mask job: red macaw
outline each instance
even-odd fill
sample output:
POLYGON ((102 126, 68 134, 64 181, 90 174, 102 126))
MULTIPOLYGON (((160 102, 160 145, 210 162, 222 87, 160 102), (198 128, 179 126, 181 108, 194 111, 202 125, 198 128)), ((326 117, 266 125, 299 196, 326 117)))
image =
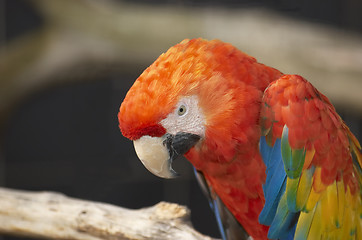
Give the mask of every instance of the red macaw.
POLYGON ((184 41, 172 47, 141 74, 127 94, 120 108, 118 116, 120 130, 124 136, 134 141, 136 153, 147 169, 159 177, 171 178, 177 175, 171 166, 172 160, 183 154, 192 164, 218 218, 224 239, 242 239, 250 236, 255 239, 362 239, 361 172, 361 146, 337 113, 329 100, 302 77, 297 75, 286 75, 275 69, 264 65, 229 44, 216 40, 193 39, 184 41), (245 231, 234 230, 241 226, 245 231))

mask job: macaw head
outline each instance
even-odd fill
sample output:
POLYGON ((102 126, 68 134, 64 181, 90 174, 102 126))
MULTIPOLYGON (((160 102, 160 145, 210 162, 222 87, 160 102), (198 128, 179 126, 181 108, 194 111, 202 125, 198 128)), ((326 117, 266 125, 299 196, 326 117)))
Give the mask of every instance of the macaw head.
MULTIPOLYGON (((238 50, 231 45, 217 40, 209 41, 201 39, 185 40, 172 47, 141 74, 127 94, 120 108, 118 116, 120 129, 123 135, 133 141, 137 155, 148 170, 160 177, 171 178, 177 175, 172 168, 172 161, 179 156, 185 154, 197 169, 204 167, 202 159, 206 157, 212 161, 228 161, 237 154, 239 145, 258 140, 250 136, 255 135, 257 117, 259 109, 248 108, 248 105, 258 102, 262 93, 261 88, 268 86, 268 81, 262 77, 258 79, 256 60, 238 50)), ((277 74, 269 69, 264 75, 277 74)))

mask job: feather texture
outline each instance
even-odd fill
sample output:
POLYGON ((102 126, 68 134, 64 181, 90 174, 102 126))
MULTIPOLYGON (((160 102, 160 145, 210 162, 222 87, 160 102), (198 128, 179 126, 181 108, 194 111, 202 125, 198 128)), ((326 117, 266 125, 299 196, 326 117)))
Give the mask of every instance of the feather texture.
POLYGON ((200 186, 208 200, 211 208, 215 215, 216 221, 220 231, 221 236, 223 240, 239 240, 248 239, 249 236, 237 220, 230 212, 226 207, 221 200, 213 190, 211 186, 207 182, 202 172, 198 171, 194 169, 195 176, 200 186))
POLYGON ((266 169, 267 178, 263 186, 265 201, 264 207, 259 216, 259 223, 266 225, 271 225, 275 215, 277 208, 279 202, 281 197, 285 190, 286 182, 286 174, 284 170, 283 165, 282 157, 280 149, 281 147, 281 142, 279 138, 276 142, 273 147, 268 146, 266 142, 265 137, 262 137, 260 141, 260 145, 262 156, 267 168, 266 169))
MULTIPOLYGON (((267 141, 262 137, 260 141, 260 151, 266 165, 279 165, 280 157, 270 158, 266 144, 272 149, 278 147, 281 141, 279 152, 281 152, 286 178, 279 180, 279 185, 286 183, 285 189, 276 207, 276 213, 272 222, 264 222, 271 226, 267 238, 276 239, 284 239, 293 235, 295 239, 362 239, 361 230, 362 223, 361 216, 361 156, 359 143, 337 114, 328 99, 314 88, 302 77, 294 75, 286 75, 269 85, 264 95, 261 116, 261 120, 263 132, 266 136, 267 141), (355 153, 356 159, 352 158, 351 152, 355 153)), ((271 213, 270 206, 275 207, 275 201, 271 203, 266 202, 260 216, 267 209, 271 213)), ((267 179, 273 179, 274 172, 267 172, 267 179)), ((269 189, 264 187, 264 192, 267 197, 269 189)))
POLYGON ((329 100, 302 77, 295 75, 283 75, 280 71, 262 64, 229 44, 217 40, 209 41, 201 39, 186 39, 163 54, 148 68, 143 72, 129 91, 121 106, 118 117, 120 129, 125 136, 134 140, 146 135, 159 137, 167 133, 161 122, 174 110, 179 100, 186 96, 196 96, 204 122, 205 132, 200 141, 184 155, 201 174, 210 203, 217 217, 224 238, 228 237, 223 213, 231 214, 255 240, 270 238, 277 239, 316 239, 324 238, 339 239, 361 239, 361 202, 362 160, 360 144, 340 118, 329 100))

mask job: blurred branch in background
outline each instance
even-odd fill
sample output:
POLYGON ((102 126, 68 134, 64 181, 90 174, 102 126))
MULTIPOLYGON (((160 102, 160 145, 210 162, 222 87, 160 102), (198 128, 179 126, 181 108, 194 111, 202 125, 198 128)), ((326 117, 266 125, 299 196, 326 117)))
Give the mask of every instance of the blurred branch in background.
POLYGON ((99 203, 88 201, 73 199, 57 193, 43 192, 38 193, 32 192, 18 191, 0 188, 0 234, 7 234, 37 238, 56 239, 95 240, 116 239, 125 240, 129 239, 136 240, 156 239, 160 240, 173 239, 204 240, 212 240, 212 238, 202 235, 193 229, 190 222, 190 212, 186 207, 170 203, 162 202, 154 206, 137 210, 126 209, 108 204, 99 203))
POLYGON ((3 121, 10 109, 25 96, 44 87, 69 81, 93 79, 91 77, 106 71, 133 71, 140 63, 146 65, 171 46, 185 38, 203 37, 209 39, 217 38, 231 43, 266 64, 277 68, 287 73, 296 73, 304 76, 333 101, 335 105, 351 108, 359 113, 362 113, 362 46, 362 37, 358 34, 286 18, 269 11, 257 9, 229 9, 177 7, 167 6, 133 5, 113 1, 69 0, 31 0, 33 4, 45 18, 45 23, 42 28, 7 44, 0 53, 0 116, 3 121))

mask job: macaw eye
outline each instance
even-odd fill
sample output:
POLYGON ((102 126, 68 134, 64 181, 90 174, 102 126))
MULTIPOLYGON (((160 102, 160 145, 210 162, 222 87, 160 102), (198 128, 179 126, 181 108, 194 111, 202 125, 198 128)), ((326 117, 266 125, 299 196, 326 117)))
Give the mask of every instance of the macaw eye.
POLYGON ((187 110, 185 105, 181 105, 178 109, 178 114, 179 116, 183 116, 186 112, 186 110, 187 110))

